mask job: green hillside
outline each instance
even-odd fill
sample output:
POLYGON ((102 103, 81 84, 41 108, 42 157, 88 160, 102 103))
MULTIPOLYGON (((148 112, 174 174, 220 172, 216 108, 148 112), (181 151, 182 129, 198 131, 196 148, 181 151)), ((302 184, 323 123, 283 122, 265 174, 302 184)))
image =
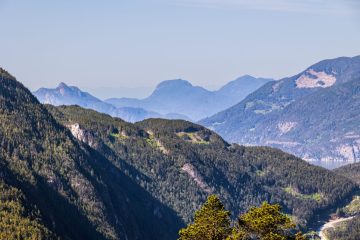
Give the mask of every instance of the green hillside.
POLYGON ((192 220, 192 213, 202 205, 210 194, 217 194, 234 217, 265 201, 281 204, 286 213, 303 228, 311 227, 324 209, 336 208, 345 200, 351 197, 358 187, 346 178, 325 169, 313 166, 302 160, 276 149, 265 147, 246 147, 227 143, 217 134, 201 126, 184 121, 152 119, 133 124, 93 111, 74 106, 62 107, 42 106, 24 86, 5 72, 1 70, 0 90, 0 217, 1 238, 8 239, 176 239, 179 229, 192 220))
MULTIPOLYGON (((178 230, 182 223, 173 211, 157 201, 127 176, 115 165, 95 150, 81 143, 74 138, 68 129, 58 123, 25 87, 13 79, 7 76, 1 78, 0 93, 0 162, 2 171, 8 169, 8 173, 0 174, 0 179, 4 184, 0 196, 6 196, 7 189, 24 194, 25 200, 14 202, 15 206, 10 210, 2 203, 1 214, 7 215, 11 214, 10 218, 19 218, 19 221, 29 221, 29 231, 34 232, 35 236, 42 234, 47 237, 47 232, 52 232, 63 239, 144 239, 175 238, 178 230), (34 210, 36 215, 30 214, 34 210)), ((16 228, 24 224, 18 224, 12 227, 16 228)))
POLYGON ((258 205, 264 201, 282 204, 287 213, 292 215, 297 222, 304 227, 311 226, 312 222, 319 210, 336 206, 340 201, 352 194, 357 187, 348 180, 322 168, 313 166, 300 159, 276 149, 265 147, 245 147, 237 145, 230 145, 215 133, 201 126, 185 121, 174 121, 158 119, 150 119, 135 124, 131 124, 91 110, 86 110, 76 106, 64 106, 56 108, 48 105, 49 110, 59 121, 68 126, 78 126, 84 134, 80 138, 115 163, 125 161, 129 166, 123 164, 123 171, 160 201, 176 211, 188 223, 191 219, 191 215, 205 200, 209 194, 214 193, 219 195, 227 208, 231 210, 234 216, 254 205, 258 205), (141 175, 132 175, 130 166, 143 174, 141 175))

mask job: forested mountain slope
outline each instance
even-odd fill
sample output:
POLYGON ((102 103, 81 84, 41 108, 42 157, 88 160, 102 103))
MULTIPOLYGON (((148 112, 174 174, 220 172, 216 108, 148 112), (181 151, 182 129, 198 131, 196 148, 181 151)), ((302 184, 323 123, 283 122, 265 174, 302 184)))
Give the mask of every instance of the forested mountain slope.
POLYGON ((226 139, 230 141, 248 145, 264 145, 277 147, 301 157, 313 161, 330 161, 350 163, 360 160, 360 132, 357 126, 360 114, 360 56, 351 58, 344 57, 330 60, 325 60, 311 66, 304 71, 292 77, 269 83, 260 88, 238 104, 209 118, 199 121, 203 125, 213 129, 226 139))
POLYGON ((193 213, 205 200, 208 195, 213 193, 219 195, 234 218, 241 212, 265 200, 282 205, 287 213, 292 215, 297 223, 304 228, 312 225, 321 211, 336 207, 354 194, 358 187, 346 178, 325 169, 313 166, 300 159, 276 149, 265 147, 246 147, 228 144, 217 134, 199 125, 184 121, 150 119, 134 124, 77 106, 44 106, 20 83, 1 69, 0 100, 0 196, 6 207, 0 207, 0 216, 5 216, 0 222, 0 227, 9 239, 14 232, 20 231, 25 236, 46 239, 157 239, 175 239, 178 231, 183 224, 182 220, 189 222, 193 213), (10 222, 5 219, 16 219, 10 222))
POLYGON ((335 171, 336 173, 344 176, 350 179, 360 185, 360 163, 353 163, 355 164, 350 164, 345 166, 339 167, 341 168, 334 169, 334 173, 335 171))
POLYGON ((70 131, 58 123, 27 89, 8 74, 2 70, 0 81, 0 182, 0 196, 5 205, 1 205, 0 216, 6 216, 0 220, 2 234, 9 234, 5 239, 11 239, 12 229, 26 236, 30 236, 37 240, 41 237, 53 239, 54 235, 64 239, 174 239, 181 222, 173 211, 157 201, 119 169, 119 163, 113 163, 88 146, 81 143, 73 137, 70 131), (16 219, 8 223, 6 219, 16 219))
POLYGON ((74 134, 110 159, 123 159, 132 167, 143 174, 138 176, 128 174, 149 192, 163 203, 176 211, 188 222, 191 218, 192 212, 199 207, 209 194, 214 193, 219 195, 235 217, 239 212, 243 212, 251 206, 258 205, 263 201, 281 203, 289 214, 292 214, 298 223, 303 226, 310 226, 320 210, 335 206, 350 196, 357 187, 348 180, 322 168, 313 166, 300 159, 276 149, 264 147, 245 147, 237 145, 230 145, 215 133, 203 127, 189 122, 157 119, 151 119, 140 122, 134 125, 106 115, 72 106, 53 107, 49 105, 48 109, 59 121, 73 129, 74 134))
MULTIPOLYGON (((346 206, 337 211, 337 214, 343 219, 337 223, 333 225, 335 227, 330 227, 324 230, 323 233, 328 239, 335 240, 355 240, 359 239, 360 227, 360 197, 358 192, 354 197, 352 201, 346 206)), ((351 164, 334 169, 333 171, 338 174, 346 177, 359 185, 360 185, 360 163, 355 163, 351 164)))

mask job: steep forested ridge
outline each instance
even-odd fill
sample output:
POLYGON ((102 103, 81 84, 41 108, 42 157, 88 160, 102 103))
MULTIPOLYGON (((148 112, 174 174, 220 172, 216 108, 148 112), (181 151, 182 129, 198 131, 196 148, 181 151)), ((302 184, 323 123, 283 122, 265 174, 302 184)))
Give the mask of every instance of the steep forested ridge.
POLYGON ((335 171, 333 172, 337 172, 336 173, 346 177, 360 185, 360 163, 352 163, 354 164, 349 164, 333 170, 335 171))
POLYGON ((134 124, 103 114, 76 106, 42 106, 25 87, 6 72, 1 71, 0 98, 0 214, 0 229, 6 229, 4 238, 12 238, 12 233, 19 232, 25 237, 35 239, 175 239, 179 229, 192 219, 192 214, 210 194, 217 194, 232 213, 233 218, 250 207, 265 201, 281 204, 286 212, 292 215, 295 221, 303 227, 311 226, 319 211, 337 206, 343 200, 350 197, 359 188, 346 178, 325 169, 313 166, 300 159, 276 149, 265 147, 245 147, 225 142, 219 135, 201 126, 185 121, 151 119, 134 124))
MULTIPOLYGON (((48 236, 51 232, 63 239, 144 239, 175 238, 181 222, 173 211, 155 200, 145 191, 124 174, 103 156, 89 147, 76 140, 67 128, 59 124, 25 87, 6 74, 2 74, 0 89, 0 159, 1 169, 0 180, 2 181, 1 196, 5 196, 6 192, 13 191, 20 194, 14 196, 17 205, 7 213, 5 207, 1 213, 14 218, 18 215, 30 223, 33 229, 28 228, 29 234, 35 238, 40 231, 44 236, 48 236), (156 208, 157 214, 153 213, 156 208)), ((20 220, 14 224, 13 228, 18 229, 24 224, 20 220)), ((8 228, 4 225, 0 228, 8 228)))
MULTIPOLYGON (((336 224, 334 228, 327 228, 324 232, 329 239, 336 240, 355 240, 359 239, 360 227, 360 196, 355 196, 351 202, 345 207, 341 209, 340 214, 341 217, 354 217, 341 222, 336 224)), ((338 174, 346 177, 355 183, 360 185, 360 163, 349 164, 335 169, 333 171, 338 174)), ((359 193, 356 194, 359 195, 359 193)))
MULTIPOLYGON (((0 184, 0 239, 48 239, 54 239, 57 237, 44 226, 39 213, 35 206, 31 205, 27 200, 22 191, 7 184, 1 179, 0 184)), ((6 172, 6 167, 0 164, 0 172, 1 178, 5 178, 10 179, 9 175, 6 172)))
POLYGON ((123 170, 154 196, 177 212, 188 222, 191 218, 191 214, 206 198, 210 193, 219 194, 227 207, 232 211, 234 217, 240 212, 247 210, 250 206, 258 205, 265 200, 282 204, 287 212, 293 215, 296 221, 303 226, 309 225, 317 211, 333 206, 351 194, 356 187, 351 182, 324 169, 313 166, 300 159, 276 149, 265 147, 245 147, 237 145, 230 145, 215 133, 201 126, 185 121, 175 121, 156 119, 145 120, 134 125, 109 116, 80 108, 76 106, 64 106, 56 108, 51 106, 47 106, 50 112, 62 123, 69 126, 79 126, 88 137, 81 138, 110 159, 122 158, 131 166, 144 175, 133 176, 127 169, 123 170))

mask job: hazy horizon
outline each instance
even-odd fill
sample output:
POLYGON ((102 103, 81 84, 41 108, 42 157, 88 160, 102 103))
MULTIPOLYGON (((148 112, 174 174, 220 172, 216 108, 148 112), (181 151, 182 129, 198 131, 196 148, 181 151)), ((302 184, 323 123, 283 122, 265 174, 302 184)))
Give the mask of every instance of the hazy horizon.
POLYGON ((193 84, 213 90, 240 76, 247 74, 259 77, 278 79, 296 74, 312 64, 325 59, 347 56, 351 57, 359 54, 360 33, 359 29, 360 3, 352 0, 339 1, 335 0, 298 1, 276 0, 270 2, 262 0, 251 1, 245 0, 159 0, 109 1, 101 3, 96 1, 73 1, 50 2, 42 0, 29 1, 19 0, 0 0, 0 25, 5 37, 0 38, 1 56, 0 66, 5 68, 33 91, 41 87, 54 88, 61 82, 76 86, 102 99, 112 97, 138 97, 143 98, 149 95, 158 83, 164 80, 181 78, 189 81, 193 84))

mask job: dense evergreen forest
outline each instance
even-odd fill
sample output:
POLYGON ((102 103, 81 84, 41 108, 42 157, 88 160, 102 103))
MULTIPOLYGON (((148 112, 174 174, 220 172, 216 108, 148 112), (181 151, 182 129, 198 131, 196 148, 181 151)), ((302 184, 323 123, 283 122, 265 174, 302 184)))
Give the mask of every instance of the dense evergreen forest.
POLYGON ((313 166, 293 156, 272 148, 262 147, 245 147, 234 144, 230 145, 216 134, 209 130, 198 125, 184 121, 173 121, 158 119, 145 120, 134 125, 115 118, 76 106, 64 106, 55 108, 49 105, 48 109, 59 121, 68 126, 78 125, 84 135, 80 138, 102 153, 109 159, 121 165, 127 166, 124 161, 132 167, 139 170, 143 175, 132 175, 131 170, 124 168, 124 172, 136 181, 155 197, 175 210, 188 223, 192 218, 192 214, 206 199, 209 193, 218 193, 224 202, 225 206, 236 215, 247 210, 251 206, 258 205, 262 202, 281 203, 287 213, 292 215, 298 225, 306 228, 319 210, 334 206, 343 199, 351 195, 356 186, 349 181, 321 168, 313 166))
MULTIPOLYGON (((20 194, 13 195, 15 206, 11 209, 2 206, 1 214, 9 215, 8 219, 26 218, 23 221, 29 221, 29 227, 22 234, 34 239, 40 234, 48 236, 47 232, 51 232, 63 239, 140 239, 175 239, 182 222, 174 211, 165 206, 153 197, 99 153, 75 139, 69 130, 57 122, 51 115, 24 86, 11 77, 3 74, 1 78, 0 93, 0 160, 1 170, 0 178, 5 187, 1 188, 0 196, 6 196, 7 188, 20 194), (43 225, 48 231, 43 230, 43 225)), ((5 217, 0 229, 4 234, 10 229, 5 217)), ((21 229, 23 225, 12 222, 14 229, 21 229)), ((4 203, 9 202, 8 198, 4 197, 4 203)))
POLYGON ((206 200, 209 195, 217 194, 234 219, 254 206, 260 206, 262 202, 278 203, 297 225, 304 230, 311 226, 323 210, 335 209, 358 190, 358 186, 347 178, 322 168, 313 166, 302 160, 279 150, 266 147, 246 147, 228 143, 215 133, 201 126, 185 121, 151 119, 134 124, 76 106, 63 107, 43 106, 26 88, 7 72, 0 70, 0 229, 1 239, 177 239, 179 229, 194 220, 193 214, 206 200))
MULTIPOLYGON (((340 217, 347 217, 354 216, 354 218, 336 225, 337 227, 326 230, 326 234, 330 239, 335 240, 355 240, 359 239, 360 233, 360 196, 356 196, 346 207, 340 209, 340 217)), ((333 171, 339 174, 345 176, 354 182, 360 185, 360 163, 354 163, 352 164, 346 165, 336 169, 333 171)))
POLYGON ((343 166, 334 170, 335 172, 348 178, 360 185, 360 163, 353 163, 355 164, 351 164, 343 166))

